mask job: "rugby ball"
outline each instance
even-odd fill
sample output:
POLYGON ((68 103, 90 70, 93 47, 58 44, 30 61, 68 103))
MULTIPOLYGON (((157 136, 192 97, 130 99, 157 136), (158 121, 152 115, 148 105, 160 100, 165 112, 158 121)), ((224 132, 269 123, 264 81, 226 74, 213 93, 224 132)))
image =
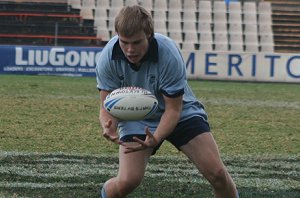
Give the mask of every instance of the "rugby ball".
POLYGON ((149 118, 155 113, 158 107, 158 102, 155 96, 149 91, 145 89, 138 87, 124 87, 113 90, 107 97, 104 102, 104 107, 112 116, 117 118, 121 120, 133 121, 134 120, 141 120, 149 118))

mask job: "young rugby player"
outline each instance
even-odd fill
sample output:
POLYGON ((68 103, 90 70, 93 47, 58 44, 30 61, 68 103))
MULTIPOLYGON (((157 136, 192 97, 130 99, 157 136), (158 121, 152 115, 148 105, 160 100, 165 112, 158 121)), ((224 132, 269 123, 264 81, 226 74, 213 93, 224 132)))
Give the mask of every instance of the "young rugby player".
POLYGON ((207 115, 201 102, 197 100, 187 82, 185 63, 181 54, 174 41, 163 35, 154 33, 153 20, 150 13, 139 5, 122 7, 115 20, 115 30, 118 36, 113 37, 102 50, 96 69, 97 87, 100 91, 100 96, 102 104, 108 94, 115 89, 128 86, 136 86, 144 88, 152 92, 157 98, 159 102, 159 108, 155 115, 149 119, 138 121, 124 121, 118 120, 113 117, 101 106, 99 119, 103 130, 103 137, 119 145, 119 169, 117 175, 105 182, 101 191, 102 198, 117 198, 126 196, 139 186, 143 178, 148 160, 165 140, 170 142, 187 156, 210 183, 214 190, 215 198, 237 198, 238 194, 234 183, 232 179, 220 158, 219 151, 210 129, 207 115))

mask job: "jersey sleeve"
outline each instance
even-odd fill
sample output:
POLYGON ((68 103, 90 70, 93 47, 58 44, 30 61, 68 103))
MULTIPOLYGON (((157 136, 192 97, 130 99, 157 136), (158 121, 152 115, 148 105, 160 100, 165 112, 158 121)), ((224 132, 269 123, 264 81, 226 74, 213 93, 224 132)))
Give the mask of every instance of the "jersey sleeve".
POLYGON ((173 53, 166 58, 163 64, 160 77, 160 91, 165 95, 169 97, 176 97, 184 94, 184 90, 186 78, 186 70, 184 62, 182 57, 180 53, 176 48, 173 53))
POLYGON ((115 89, 118 88, 119 84, 119 81, 117 77, 116 79, 116 72, 114 72, 114 68, 112 64, 111 57, 111 50, 106 48, 104 48, 101 53, 98 60, 97 59, 96 72, 97 88, 100 90, 105 90, 110 91, 115 89))

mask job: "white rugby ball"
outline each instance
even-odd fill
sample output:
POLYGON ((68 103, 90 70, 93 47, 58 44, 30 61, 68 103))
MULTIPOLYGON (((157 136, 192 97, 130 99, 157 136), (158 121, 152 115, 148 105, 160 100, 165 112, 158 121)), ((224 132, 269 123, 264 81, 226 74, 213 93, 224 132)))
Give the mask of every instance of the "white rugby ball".
POLYGON ((123 87, 115 90, 109 94, 106 98, 104 102, 104 107, 112 116, 117 118, 121 120, 126 120, 130 121, 137 120, 142 120, 151 117, 156 111, 158 106, 158 102, 155 96, 149 91, 145 89, 138 87, 123 87))

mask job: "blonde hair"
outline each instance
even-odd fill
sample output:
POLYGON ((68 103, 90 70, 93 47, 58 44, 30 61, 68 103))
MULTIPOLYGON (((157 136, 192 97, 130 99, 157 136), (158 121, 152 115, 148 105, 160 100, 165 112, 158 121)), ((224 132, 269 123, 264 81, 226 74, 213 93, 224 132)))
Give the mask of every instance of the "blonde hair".
POLYGON ((118 14, 115 19, 115 29, 116 33, 123 35, 127 37, 133 36, 136 33, 140 31, 144 31, 146 33, 145 34, 153 36, 154 32, 154 28, 153 21, 151 14, 144 8, 138 5, 135 5, 131 6, 126 6, 122 8, 118 14))

